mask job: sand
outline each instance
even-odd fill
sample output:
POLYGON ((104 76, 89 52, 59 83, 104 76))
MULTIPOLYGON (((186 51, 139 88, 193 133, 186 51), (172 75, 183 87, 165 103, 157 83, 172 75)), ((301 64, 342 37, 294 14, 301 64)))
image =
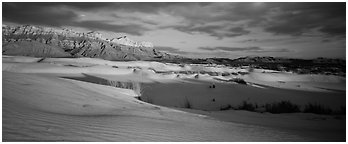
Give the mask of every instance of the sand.
MULTIPOLYGON (((258 86, 220 83, 211 76, 203 75, 197 80, 193 80, 195 75, 182 75, 178 78, 176 74, 157 74, 148 68, 159 71, 190 70, 202 69, 222 72, 226 71, 237 72, 246 70, 238 68, 217 67, 216 71, 213 67, 186 65, 182 67, 175 64, 166 64, 155 62, 112 62, 99 59, 83 58, 76 59, 68 58, 48 58, 41 60, 37 58, 3 56, 3 96, 2 100, 3 116, 3 141, 10 141, 345 141, 345 116, 339 120, 329 116, 323 116, 312 114, 264 114, 252 112, 230 110, 224 111, 205 111, 170 107, 170 104, 181 104, 179 96, 186 96, 193 101, 192 106, 197 108, 201 107, 209 109, 233 100, 243 100, 243 95, 249 97, 249 101, 262 102, 272 101, 279 98, 272 93, 285 93, 280 98, 288 98, 295 102, 303 103, 314 100, 325 103, 333 107, 346 104, 342 100, 342 92, 329 90, 325 92, 319 92, 311 89, 307 90, 297 90, 264 86, 258 86), (108 86, 79 79, 87 76, 113 81, 130 82, 140 82, 144 84, 143 90, 144 94, 153 96, 152 103, 147 103, 137 99, 138 93, 133 90, 108 86), (216 83, 217 87, 214 92, 206 86, 211 83, 216 83), (212 96, 219 96, 216 100, 217 105, 210 105, 212 96), (235 94, 233 99, 229 99, 231 92, 235 94), (149 91, 153 88, 157 91, 149 91), (252 96, 256 93, 261 95, 252 96), (152 85, 150 88, 145 85, 152 85)), ((325 82, 339 85, 343 81, 325 81, 325 82)))
POLYGON ((197 80, 189 80, 189 82, 165 83, 152 83, 144 84, 144 89, 146 89, 143 94, 144 100, 154 103, 167 106, 178 107, 183 107, 188 100, 192 108, 204 110, 219 110, 226 105, 230 105, 236 107, 240 105, 245 101, 249 103, 256 104, 260 106, 269 103, 284 101, 290 101, 295 104, 300 105, 303 109, 307 103, 319 104, 338 110, 343 106, 345 106, 345 92, 325 92, 307 91, 303 91, 288 89, 283 89, 265 86, 262 88, 255 87, 247 85, 214 82, 215 88, 208 88, 214 83, 197 80), (195 85, 191 82, 195 82, 195 85))
POLYGON ((298 141, 308 141, 313 139, 299 137, 295 135, 280 131, 276 129, 233 123, 218 121, 202 117, 198 115, 169 109, 144 103, 133 98, 132 92, 125 90, 121 91, 113 87, 70 80, 62 80, 58 78, 44 77, 31 74, 20 74, 4 72, 3 87, 3 140, 6 141, 285 141, 289 140, 298 141))

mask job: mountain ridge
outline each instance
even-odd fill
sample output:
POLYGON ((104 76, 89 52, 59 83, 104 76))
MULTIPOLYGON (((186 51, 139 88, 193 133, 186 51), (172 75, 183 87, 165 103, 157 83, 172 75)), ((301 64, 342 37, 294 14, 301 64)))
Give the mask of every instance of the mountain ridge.
POLYGON ((123 36, 109 39, 105 38, 97 31, 91 31, 86 33, 76 32, 74 30, 65 28, 55 28, 29 25, 17 26, 11 26, 3 25, 2 34, 3 49, 2 52, 5 55, 14 55, 40 57, 83 57, 98 58, 115 61, 126 61, 139 60, 165 62, 185 64, 215 64, 236 67, 243 66, 284 71, 292 71, 297 73, 332 74, 345 76, 345 71, 346 61, 341 59, 319 58, 306 60, 302 59, 288 58, 265 56, 246 56, 235 59, 223 58, 216 58, 194 59, 166 53, 156 50, 152 43, 146 42, 137 42, 130 39, 126 36, 123 36))
POLYGON ((76 32, 71 29, 63 28, 58 28, 48 27, 29 25, 15 26, 3 25, 2 30, 3 54, 14 55, 20 55, 40 57, 83 57, 100 58, 108 60, 144 60, 167 59, 176 59, 181 57, 179 56, 169 54, 156 50, 151 42, 137 42, 130 39, 126 36, 110 39, 104 38, 99 32, 95 31, 88 32, 86 33, 76 32))

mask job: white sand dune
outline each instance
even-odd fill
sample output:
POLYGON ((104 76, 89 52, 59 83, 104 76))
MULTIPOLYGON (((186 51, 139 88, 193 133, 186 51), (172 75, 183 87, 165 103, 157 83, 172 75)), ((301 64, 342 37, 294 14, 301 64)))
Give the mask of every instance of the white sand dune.
POLYGON ((44 63, 4 63, 2 67, 4 71, 7 71, 21 73, 69 73, 73 74, 86 73, 107 74, 114 74, 116 75, 129 74, 133 72, 133 69, 118 69, 107 66, 99 65, 88 67, 76 67, 60 65, 44 63))
POLYGON ((337 76, 327 75, 320 75, 308 74, 304 74, 298 75, 300 74, 282 73, 258 73, 254 72, 247 75, 257 80, 266 81, 272 81, 272 82, 276 81, 276 82, 280 81, 287 82, 291 81, 304 82, 324 82, 337 83, 341 83, 345 82, 345 78, 337 76))
POLYGON ((276 73, 268 73, 252 72, 252 73, 242 76, 242 78, 249 82, 274 87, 286 89, 302 90, 309 91, 328 92, 330 88, 331 89, 336 90, 345 91, 346 86, 345 85, 346 81, 344 77, 335 76, 331 75, 319 75, 305 74, 301 75, 289 73, 282 73, 284 72, 276 73))
MULTIPOLYGON (((304 104, 309 101, 314 102, 324 103, 335 108, 345 104, 340 94, 308 91, 298 91, 283 89, 273 89, 256 87, 218 82, 208 75, 199 75, 198 80, 193 80, 195 75, 175 74, 157 74, 148 68, 160 71, 179 71, 188 70, 192 71, 205 70, 224 72, 228 71, 232 72, 245 71, 245 69, 222 67, 216 68, 199 65, 189 65, 181 66, 174 64, 165 64, 157 62, 113 62, 99 59, 83 58, 47 58, 38 62, 41 58, 3 56, 3 104, 3 141, 10 141, 344 141, 344 127, 340 127, 343 120, 335 120, 328 118, 324 121, 316 122, 317 115, 292 116, 286 115, 273 115, 232 111, 214 112, 207 112, 189 109, 175 109, 157 105, 175 106, 175 104, 182 104, 182 97, 187 97, 193 102, 191 107, 213 109, 229 102, 237 104, 246 98, 252 102, 267 102, 275 100, 289 99, 296 103, 304 104), (147 83, 142 88, 145 95, 151 95, 153 105, 137 99, 138 94, 133 90, 118 88, 79 80, 72 77, 82 77, 87 75, 111 81, 130 82, 138 82, 147 83), (305 125, 297 124, 295 130, 283 125, 293 122, 300 123, 304 122, 308 124, 302 132, 299 127, 305 125), (209 89, 207 84, 216 83, 217 89, 209 89), (212 96, 216 98, 214 104, 210 104, 212 96), (274 94, 283 92, 287 93, 279 96, 274 94), (268 120, 273 121, 274 124, 264 122, 268 120), (321 134, 316 130, 325 131, 321 134), (303 121, 304 117, 310 120, 303 121), (325 125, 316 129, 319 125, 325 125)), ((249 77, 249 82, 262 83, 268 80, 272 84, 278 81, 265 78, 249 77)), ((346 79, 326 82, 340 84, 346 79)), ((235 76, 221 77, 215 77, 228 79, 235 76)), ((323 85, 315 85, 327 88, 323 85)))
POLYGON ((33 74, 19 74, 3 72, 3 140, 6 141, 289 141, 307 141, 316 140, 310 138, 302 137, 283 131, 277 129, 246 125, 219 121, 203 118, 197 115, 168 109, 159 106, 155 106, 136 100, 132 91, 106 86, 71 80, 64 80, 52 77, 40 76, 33 74))
POLYGON ((40 60, 41 58, 26 57, 24 56, 9 56, 3 55, 2 57, 2 61, 5 62, 14 62, 29 63, 36 62, 40 60))

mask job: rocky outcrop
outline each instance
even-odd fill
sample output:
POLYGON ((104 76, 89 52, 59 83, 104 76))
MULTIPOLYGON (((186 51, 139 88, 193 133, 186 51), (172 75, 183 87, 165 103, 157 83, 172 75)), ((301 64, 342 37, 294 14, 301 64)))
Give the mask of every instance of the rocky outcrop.
POLYGON ((152 48, 154 47, 152 43, 150 42, 137 42, 130 39, 126 36, 121 36, 123 37, 114 38, 110 40, 110 42, 124 45, 135 47, 145 47, 152 48))
POLYGON ((125 36, 109 40, 105 38, 99 33, 95 31, 84 33, 73 31, 72 29, 62 28, 63 29, 28 25, 20 26, 9 26, 3 25, 3 54, 12 55, 21 55, 43 57, 43 56, 48 57, 92 57, 110 60, 147 60, 170 59, 175 59, 180 57, 158 51, 153 48, 153 44, 148 42, 136 42, 125 36))

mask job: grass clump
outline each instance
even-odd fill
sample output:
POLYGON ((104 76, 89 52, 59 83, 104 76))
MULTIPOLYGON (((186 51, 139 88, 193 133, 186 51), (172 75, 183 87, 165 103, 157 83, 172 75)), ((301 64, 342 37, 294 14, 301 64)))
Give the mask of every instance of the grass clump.
POLYGON ((265 105, 266 111, 267 112, 278 114, 281 113, 293 113, 300 112, 300 109, 298 105, 294 104, 289 101, 283 101, 279 102, 270 104, 267 104, 265 105))
POLYGON ((189 101, 185 95, 184 109, 185 108, 191 109, 192 107, 191 103, 189 101))
POLYGON ((247 85, 247 83, 244 79, 240 78, 233 78, 228 81, 230 81, 235 82, 239 84, 247 85))
POLYGON ((341 106, 339 110, 333 112, 334 114, 341 115, 346 115, 346 107, 342 106, 341 106))
POLYGON ((257 107, 258 106, 251 103, 249 103, 245 101, 243 101, 242 106, 241 104, 238 108, 238 110, 239 110, 255 111, 255 110, 257 107))
POLYGON ((311 113, 320 114, 324 114, 328 115, 332 114, 333 111, 331 109, 318 104, 312 104, 310 103, 306 105, 303 112, 306 113, 311 113))
POLYGON ((221 107, 220 108, 221 111, 226 110, 232 109, 232 107, 229 103, 228 105, 225 105, 221 107))

